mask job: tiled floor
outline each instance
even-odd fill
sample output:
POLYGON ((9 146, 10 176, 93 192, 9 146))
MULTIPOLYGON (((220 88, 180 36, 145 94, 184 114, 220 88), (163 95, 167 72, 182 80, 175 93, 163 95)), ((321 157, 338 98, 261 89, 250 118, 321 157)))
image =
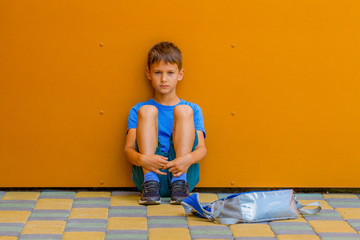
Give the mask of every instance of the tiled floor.
MULTIPOLYGON (((169 204, 169 199, 163 198, 161 205, 147 207, 138 205, 139 194, 135 192, 128 192, 60 191, 43 191, 23 192, 9 191, 0 193, 0 240, 30 239, 35 240, 55 240, 62 239, 67 240, 136 239, 217 239, 258 240, 345 240, 360 239, 360 202, 359 195, 353 194, 296 194, 301 203, 306 204, 316 200, 322 204, 323 210, 318 214, 311 216, 300 217, 296 220, 268 222, 255 224, 218 225, 193 216, 185 216, 182 206, 174 206, 169 204)), ((212 194, 200 193, 201 202, 210 202, 226 196, 226 194, 212 194)))

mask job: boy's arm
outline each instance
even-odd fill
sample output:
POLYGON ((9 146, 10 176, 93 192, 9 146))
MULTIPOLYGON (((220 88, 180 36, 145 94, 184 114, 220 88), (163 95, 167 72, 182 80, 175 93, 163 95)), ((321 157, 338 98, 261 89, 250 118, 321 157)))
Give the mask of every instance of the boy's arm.
POLYGON ((142 167, 149 171, 151 171, 161 175, 165 175, 167 174, 158 170, 163 167, 167 162, 167 158, 159 155, 145 155, 140 153, 136 151, 135 147, 136 135, 136 129, 132 129, 134 128, 128 130, 126 137, 124 151, 126 159, 132 164, 138 166, 142 167))
POLYGON ((202 131, 197 130, 198 140, 198 144, 194 151, 180 157, 178 157, 172 161, 168 162, 163 168, 164 169, 169 168, 169 171, 172 172, 172 173, 174 177, 178 177, 182 174, 187 172, 188 168, 193 164, 198 163, 204 158, 207 152, 206 146, 205 143, 204 135, 202 131))

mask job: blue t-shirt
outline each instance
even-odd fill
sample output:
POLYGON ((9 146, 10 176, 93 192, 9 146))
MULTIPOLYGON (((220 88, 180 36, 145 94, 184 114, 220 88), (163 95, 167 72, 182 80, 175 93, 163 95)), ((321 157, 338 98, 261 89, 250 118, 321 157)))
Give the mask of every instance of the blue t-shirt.
POLYGON ((158 135, 159 141, 161 145, 161 151, 167 153, 169 150, 170 144, 169 140, 172 134, 173 128, 173 110, 175 106, 180 105, 187 105, 191 107, 193 111, 194 116, 194 120, 195 130, 199 130, 203 132, 205 138, 205 133, 203 117, 201 109, 198 105, 181 99, 179 103, 175 105, 171 106, 162 105, 158 103, 152 99, 148 100, 149 101, 139 103, 132 108, 129 113, 128 124, 128 130, 132 128, 136 129, 137 125, 138 111, 142 106, 147 105, 152 105, 158 108, 158 135))

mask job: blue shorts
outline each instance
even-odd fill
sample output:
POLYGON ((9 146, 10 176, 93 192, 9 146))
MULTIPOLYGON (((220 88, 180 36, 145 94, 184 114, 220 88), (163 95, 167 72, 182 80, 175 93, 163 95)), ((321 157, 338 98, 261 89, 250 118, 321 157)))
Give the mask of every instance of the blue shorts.
MULTIPOLYGON (((160 193, 161 197, 168 197, 171 195, 170 190, 170 186, 172 175, 168 170, 169 169, 164 170, 160 169, 160 171, 168 173, 165 175, 158 175, 160 182, 160 193)), ((189 185, 189 191, 191 192, 199 181, 200 168, 198 163, 192 164, 189 168, 187 172, 187 181, 189 185)), ((142 168, 138 166, 132 165, 132 172, 133 180, 138 190, 141 191, 142 189, 142 185, 144 181, 144 174, 142 168)), ((170 146, 169 153, 161 152, 161 145, 159 142, 155 154, 167 157, 169 162, 170 161, 174 160, 176 157, 174 146, 174 144, 171 137, 170 140, 170 146)), ((192 150, 193 152, 198 144, 198 137, 195 131, 195 138, 192 150)), ((136 145, 136 151, 139 152, 137 144, 136 145)))

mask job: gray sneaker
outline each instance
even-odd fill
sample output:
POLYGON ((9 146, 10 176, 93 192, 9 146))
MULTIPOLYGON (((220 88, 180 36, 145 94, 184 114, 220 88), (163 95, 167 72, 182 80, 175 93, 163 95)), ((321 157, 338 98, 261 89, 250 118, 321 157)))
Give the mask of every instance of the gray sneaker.
POLYGON ((181 200, 182 201, 189 196, 190 196, 189 191, 189 187, 187 182, 183 180, 179 180, 174 182, 170 185, 171 197, 170 204, 178 205, 181 204, 181 200))
POLYGON ((154 205, 159 204, 161 203, 160 192, 160 183, 156 181, 152 180, 151 180, 143 183, 142 188, 142 192, 141 197, 139 201, 139 204, 144 205, 154 205))

